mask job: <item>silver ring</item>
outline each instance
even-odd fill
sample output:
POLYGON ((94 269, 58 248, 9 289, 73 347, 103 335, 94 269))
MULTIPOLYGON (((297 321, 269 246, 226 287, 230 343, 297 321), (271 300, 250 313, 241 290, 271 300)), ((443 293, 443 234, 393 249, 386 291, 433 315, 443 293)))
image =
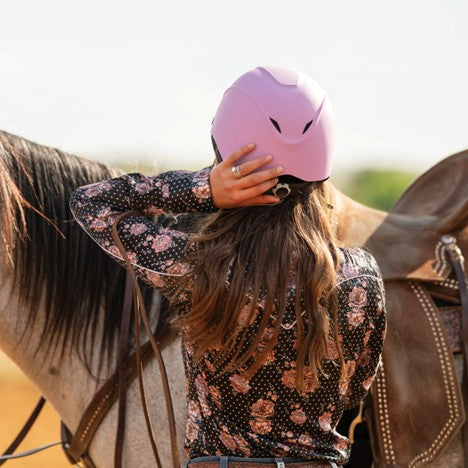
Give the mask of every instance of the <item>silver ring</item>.
POLYGON ((233 166, 231 169, 236 178, 239 179, 243 177, 243 175, 240 171, 238 164, 237 166, 233 166))

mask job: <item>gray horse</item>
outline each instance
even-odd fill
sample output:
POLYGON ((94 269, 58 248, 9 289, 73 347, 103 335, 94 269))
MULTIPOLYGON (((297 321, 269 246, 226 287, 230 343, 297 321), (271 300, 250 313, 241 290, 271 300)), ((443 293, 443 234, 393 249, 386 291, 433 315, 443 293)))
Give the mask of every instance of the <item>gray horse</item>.
MULTIPOLYGON (((118 327, 122 305, 125 276, 124 270, 104 254, 74 222, 68 208, 69 196, 74 187, 117 176, 120 172, 109 167, 33 143, 5 132, 0 132, 0 232, 3 238, 0 303, 0 348, 22 369, 54 407, 71 431, 75 431, 87 406, 98 389, 116 368, 118 327)), ((384 225, 393 225, 392 235, 397 236, 403 227, 416 230, 418 223, 391 217, 388 213, 359 204, 334 188, 334 207, 340 215, 339 235, 345 245, 380 246, 384 237, 377 236, 384 225)), ((134 381, 129 389, 123 466, 154 467, 139 398, 138 384, 134 381)), ((185 427, 185 393, 179 334, 170 331, 163 354, 167 366, 176 415, 181 459, 185 458, 182 441, 185 427)), ((150 413, 163 466, 171 466, 165 408, 155 363, 151 362, 144 370, 150 413)), ((90 455, 98 468, 112 467, 118 405, 114 405, 103 420, 91 444, 90 455)), ((441 461, 446 451, 444 447, 434 455, 439 457, 435 466, 445 466, 441 461)), ((154 292, 146 288, 144 293, 149 305, 154 292)), ((450 457, 459 449, 458 445, 450 448, 450 457)), ((385 259, 376 257, 379 263, 385 259)), ((358 466, 367 466, 362 461, 358 466)), ((384 240, 391 243, 396 239, 384 240)))

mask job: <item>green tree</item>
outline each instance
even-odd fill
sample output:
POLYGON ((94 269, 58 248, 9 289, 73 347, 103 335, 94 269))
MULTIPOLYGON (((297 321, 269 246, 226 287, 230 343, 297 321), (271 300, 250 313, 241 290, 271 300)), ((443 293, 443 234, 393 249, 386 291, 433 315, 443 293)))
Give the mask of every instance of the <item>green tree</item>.
POLYGON ((389 211, 402 194, 407 187, 417 178, 417 174, 399 170, 387 170, 367 168, 349 174, 345 181, 336 186, 344 193, 355 200, 365 205, 385 211, 389 211))

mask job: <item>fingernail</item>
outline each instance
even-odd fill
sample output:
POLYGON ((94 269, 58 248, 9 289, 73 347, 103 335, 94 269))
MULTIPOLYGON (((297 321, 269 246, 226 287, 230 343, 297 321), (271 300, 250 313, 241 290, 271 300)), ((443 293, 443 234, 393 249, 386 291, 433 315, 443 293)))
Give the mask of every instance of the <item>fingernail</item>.
POLYGON ((267 155, 265 158, 266 161, 271 161, 272 160, 272 156, 271 155, 267 155))
POLYGON ((250 143, 248 146, 249 148, 253 148, 255 145, 255 143, 250 143))
POLYGON ((278 166, 276 169, 276 172, 280 173, 281 172, 282 172, 284 168, 282 166, 278 166))

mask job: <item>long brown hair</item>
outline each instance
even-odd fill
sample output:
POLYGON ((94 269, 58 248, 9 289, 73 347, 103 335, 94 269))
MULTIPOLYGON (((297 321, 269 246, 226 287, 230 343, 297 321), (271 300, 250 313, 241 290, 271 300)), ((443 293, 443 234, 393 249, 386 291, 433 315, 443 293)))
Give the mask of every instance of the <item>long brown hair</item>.
POLYGON ((328 181, 312 183, 297 194, 284 199, 280 204, 270 206, 266 205, 220 211, 207 217, 191 240, 198 245, 188 257, 192 266, 191 270, 182 281, 180 290, 190 287, 192 294, 191 310, 179 318, 180 325, 184 328, 187 340, 193 346, 195 359, 200 360, 207 351, 216 349, 216 363, 224 371, 243 368, 244 376, 249 377, 256 372, 276 343, 288 301, 288 287, 295 284, 294 305, 297 334, 296 349, 298 350, 296 380, 296 389, 302 390, 305 367, 316 380, 321 369, 321 361, 328 354, 330 343, 338 350, 342 371, 341 378, 345 378, 344 361, 338 337, 338 306, 336 284, 336 273, 339 265, 338 242, 336 235, 336 222, 333 209, 332 190, 328 181), (246 342, 250 325, 260 309, 261 317, 254 337, 246 342), (274 329, 265 344, 264 334, 268 326, 274 329))

